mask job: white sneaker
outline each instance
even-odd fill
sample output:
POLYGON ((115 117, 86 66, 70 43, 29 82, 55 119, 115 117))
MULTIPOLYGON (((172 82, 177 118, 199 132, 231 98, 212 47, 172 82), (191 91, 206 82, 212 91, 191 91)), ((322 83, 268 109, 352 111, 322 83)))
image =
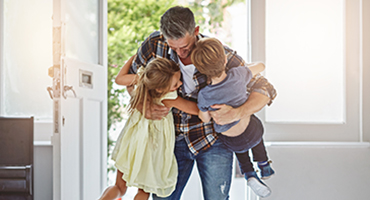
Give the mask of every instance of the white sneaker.
POLYGON ((269 196, 271 193, 271 192, 270 188, 257 178, 253 177, 249 177, 247 181, 247 185, 259 196, 264 198, 269 196))

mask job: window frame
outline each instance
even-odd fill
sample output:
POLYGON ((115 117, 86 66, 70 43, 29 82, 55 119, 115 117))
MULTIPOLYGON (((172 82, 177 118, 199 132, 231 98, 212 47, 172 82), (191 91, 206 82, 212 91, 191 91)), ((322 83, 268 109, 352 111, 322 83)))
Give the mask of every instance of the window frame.
MULTIPOLYGON (((265 110, 269 108, 264 108, 258 115, 264 123, 265 129, 265 140, 272 142, 305 142, 309 141, 316 142, 363 142, 362 120, 363 116, 361 115, 362 109, 361 99, 362 95, 361 87, 362 83, 360 77, 364 75, 359 69, 363 67, 360 62, 360 57, 358 52, 363 41, 359 37, 362 26, 360 23, 362 17, 359 11, 362 7, 361 0, 344 0, 345 12, 344 20, 345 50, 345 81, 344 91, 345 97, 345 123, 341 124, 311 123, 296 123, 286 122, 275 123, 265 121, 265 110)), ((266 0, 249 0, 250 10, 250 30, 249 30, 251 41, 249 42, 251 45, 251 61, 261 61, 265 62, 265 11, 266 0)), ((276 88, 278 93, 277 99, 279 97, 279 88, 276 88)), ((265 70, 268 72, 268 65, 265 70)))

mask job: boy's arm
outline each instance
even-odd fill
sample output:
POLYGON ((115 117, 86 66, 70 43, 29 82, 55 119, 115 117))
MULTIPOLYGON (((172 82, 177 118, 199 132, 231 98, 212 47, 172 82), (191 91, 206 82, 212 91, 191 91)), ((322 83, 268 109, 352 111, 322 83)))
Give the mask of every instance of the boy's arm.
POLYGON ((209 111, 204 112, 200 110, 199 109, 199 113, 198 115, 201 120, 205 123, 209 122, 211 119, 212 118, 209 112, 209 111))
POLYGON ((174 107, 180 110, 193 115, 198 115, 199 110, 196 103, 188 100, 186 100, 181 97, 177 97, 177 98, 173 100, 169 99, 162 100, 162 103, 167 107, 174 107))
POLYGON ((251 70, 252 74, 252 76, 254 76, 259 73, 260 73, 265 70, 265 65, 263 63, 259 62, 255 63, 252 63, 248 65, 247 65, 250 70, 251 70))

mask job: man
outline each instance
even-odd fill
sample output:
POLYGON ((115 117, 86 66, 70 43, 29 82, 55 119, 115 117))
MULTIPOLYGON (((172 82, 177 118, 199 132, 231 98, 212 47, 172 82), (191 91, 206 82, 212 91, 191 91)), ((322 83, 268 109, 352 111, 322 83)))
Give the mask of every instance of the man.
MULTIPOLYGON (((221 141, 217 140, 217 133, 214 131, 212 122, 208 123, 203 123, 197 116, 188 114, 173 107, 173 111, 176 135, 175 153, 178 164, 178 177, 176 189, 168 199, 175 200, 180 199, 183 190, 189 178, 195 161, 196 161, 203 188, 203 193, 204 199, 209 200, 228 199, 232 172, 233 154, 221 141)), ((179 95, 188 100, 196 102, 199 90, 207 85, 207 77, 199 72, 192 63, 190 57, 191 52, 199 38, 205 37, 199 33, 199 28, 195 23, 193 14, 190 9, 177 6, 169 9, 161 18, 160 25, 161 32, 157 31, 153 32, 142 44, 138 50, 137 55, 130 68, 129 73, 136 73, 138 68, 145 65, 152 59, 156 57, 164 57, 173 60, 179 64, 181 69, 183 86, 178 91, 179 95)), ((224 105, 215 105, 214 108, 219 108, 219 110, 212 113, 213 119, 219 124, 224 124, 229 123, 250 115, 260 110, 268 103, 270 104, 276 95, 273 86, 266 81, 263 77, 259 76, 253 78, 251 82, 248 86, 251 94, 247 102, 238 108, 234 108, 224 105)), ((245 66, 245 61, 232 50, 226 47, 224 48, 228 58, 227 69, 239 66, 245 66)), ((152 119, 159 119, 168 114, 169 108, 156 105, 152 105, 146 112, 146 117, 152 119)), ((158 197, 154 194, 152 199, 164 199, 158 197)))

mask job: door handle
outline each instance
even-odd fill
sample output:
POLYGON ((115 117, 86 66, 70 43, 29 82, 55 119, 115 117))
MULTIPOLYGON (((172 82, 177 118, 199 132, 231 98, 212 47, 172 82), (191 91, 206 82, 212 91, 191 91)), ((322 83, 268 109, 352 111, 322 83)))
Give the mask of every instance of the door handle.
POLYGON ((67 98, 66 93, 71 90, 73 93, 75 98, 76 97, 77 97, 76 93, 73 88, 73 86, 71 86, 65 85, 63 88, 63 92, 62 93, 64 98, 66 99, 67 98))
POLYGON ((51 99, 53 99, 53 96, 52 91, 53 91, 52 87, 47 87, 47 90, 49 94, 51 99))
POLYGON ((58 65, 53 65, 53 66, 48 68, 48 73, 49 77, 51 77, 53 81, 53 85, 46 88, 51 99, 58 98, 60 97, 60 72, 59 74, 60 66, 58 65))

